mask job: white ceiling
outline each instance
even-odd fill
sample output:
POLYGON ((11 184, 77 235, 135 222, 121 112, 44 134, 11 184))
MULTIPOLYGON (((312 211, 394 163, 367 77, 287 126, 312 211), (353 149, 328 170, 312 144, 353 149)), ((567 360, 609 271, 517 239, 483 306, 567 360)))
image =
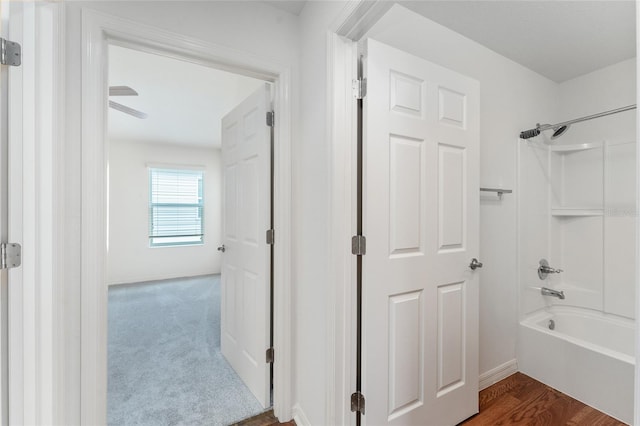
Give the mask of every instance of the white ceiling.
MULTIPOLYGON (((635 0, 601 0, 597 1, 581 0, 540 0, 536 1, 522 0, 406 0, 396 2, 487 47, 504 56, 557 82, 562 82, 636 56, 636 27, 635 0)), ((307 0, 266 0, 268 4, 299 16, 307 0)))
POLYGON ((288 12, 293 14, 297 16, 300 14, 308 0, 263 0, 267 3, 277 8, 288 12))
POLYGON ((631 0, 623 1, 560 1, 556 0, 534 1, 511 0, 507 1, 399 1, 402 5, 487 47, 557 82, 561 82, 636 56, 635 15, 635 2, 631 0))
MULTIPOLYGON (((635 56, 635 3, 631 1, 560 1, 556 0, 534 1, 513 0, 505 1, 424 1, 399 1, 402 5, 467 37, 557 82, 561 82, 635 56)), ((220 118, 265 82, 186 62, 111 45, 109 53, 109 84, 130 86, 140 93, 138 97, 113 97, 112 100, 147 113, 150 117, 145 120, 137 119, 109 108, 109 136, 113 139, 160 143, 178 143, 183 145, 220 147, 220 118)), ((277 8, 298 15, 307 2, 301 1, 265 1, 277 8)))
POLYGON ((109 46, 109 86, 129 86, 138 92, 139 96, 127 96, 109 97, 114 101, 149 114, 147 119, 138 119, 109 108, 108 123, 109 138, 136 142, 164 143, 206 147, 220 147, 220 122, 221 118, 265 82, 259 80, 153 54, 146 53, 116 46, 109 46))

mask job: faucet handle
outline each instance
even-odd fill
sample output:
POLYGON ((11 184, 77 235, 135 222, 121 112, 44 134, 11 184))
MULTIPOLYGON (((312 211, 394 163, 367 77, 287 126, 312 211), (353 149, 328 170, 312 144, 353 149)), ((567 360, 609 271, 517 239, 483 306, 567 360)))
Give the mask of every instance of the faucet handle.
POLYGON ((539 261, 538 274, 539 278, 542 280, 546 279, 549 273, 550 274, 555 273, 559 273, 563 272, 563 270, 550 267, 548 262, 546 259, 542 259, 539 261))

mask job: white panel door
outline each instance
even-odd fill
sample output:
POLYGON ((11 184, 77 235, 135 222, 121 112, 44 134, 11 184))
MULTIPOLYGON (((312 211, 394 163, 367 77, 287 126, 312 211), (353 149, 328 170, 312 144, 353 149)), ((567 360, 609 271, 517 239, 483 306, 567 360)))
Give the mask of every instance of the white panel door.
POLYGON ((222 256, 221 295, 221 349, 224 356, 262 405, 266 408, 270 401, 270 390, 269 367, 265 359, 265 352, 269 345, 269 302, 270 252, 265 237, 270 225, 270 165, 271 151, 270 129, 266 123, 266 114, 270 107, 270 86, 266 84, 222 118, 223 203, 223 242, 225 249, 222 256))
POLYGON ((471 258, 478 257, 479 189, 479 85, 476 81, 422 59, 369 39, 366 62, 367 92, 364 103, 365 113, 363 230, 367 240, 367 253, 363 257, 363 393, 366 399, 366 412, 363 418, 367 425, 454 425, 478 412, 478 273, 469 268, 471 258))

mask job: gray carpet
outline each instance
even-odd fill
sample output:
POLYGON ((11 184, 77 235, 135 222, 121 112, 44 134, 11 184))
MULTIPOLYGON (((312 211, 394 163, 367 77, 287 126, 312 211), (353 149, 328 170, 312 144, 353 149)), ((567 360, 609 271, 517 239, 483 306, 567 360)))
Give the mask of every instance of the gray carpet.
POLYGON ((108 421, 110 425, 226 425, 262 412, 262 407, 220 353, 220 275, 208 276, 111 287, 109 291, 108 386, 108 421))

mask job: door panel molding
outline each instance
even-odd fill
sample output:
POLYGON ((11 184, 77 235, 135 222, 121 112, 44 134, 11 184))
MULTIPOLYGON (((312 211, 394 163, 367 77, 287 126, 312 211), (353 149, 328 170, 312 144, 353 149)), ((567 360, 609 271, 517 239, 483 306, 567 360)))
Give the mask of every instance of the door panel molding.
POLYGON ((367 424, 456 424, 478 411, 478 274, 468 270, 469 259, 478 255, 479 231, 478 225, 479 203, 478 191, 470 188, 478 181, 479 145, 479 85, 477 81, 423 59, 367 38, 367 95, 365 99, 364 190, 363 203, 364 217, 363 232, 369 242, 363 261, 363 391, 369 405, 363 421, 367 424), (424 240, 418 256, 389 254, 389 245, 402 249, 415 249, 423 232, 424 240), (398 294, 414 294, 422 293, 423 303, 399 303, 398 294), (437 92, 445 82, 453 95, 444 102, 437 92), (412 135, 412 139, 398 139, 397 134, 412 135), (395 309, 384 312, 391 301, 395 309), (385 371, 402 373, 386 375, 385 371))
POLYGON ((107 336, 107 290, 105 277, 106 241, 106 171, 107 153, 106 144, 107 48, 110 43, 197 63, 269 81, 274 83, 274 108, 279 112, 275 130, 275 161, 278 167, 275 171, 275 224, 278 234, 275 255, 274 273, 275 277, 275 343, 278 353, 274 367, 274 412, 282 421, 289 420, 292 414, 291 375, 291 237, 291 100, 292 70, 287 66, 239 51, 92 10, 82 8, 82 136, 81 245, 80 280, 69 274, 69 285, 79 289, 82 282, 80 306, 81 327, 80 406, 82 424, 106 424, 107 336))
POLYGON ((264 351, 271 346, 270 335, 271 245, 259 237, 271 226, 271 127, 257 118, 266 117, 271 108, 271 92, 269 83, 265 84, 240 102, 222 118, 222 167, 227 172, 237 169, 231 176, 223 175, 223 199, 240 199, 239 203, 224 206, 222 221, 223 244, 226 249, 222 257, 221 293, 222 297, 221 353, 265 409, 270 403, 270 366, 263 358, 264 351), (233 293, 233 298, 226 299, 229 293, 233 293), (232 269, 234 276, 226 274, 232 269))

